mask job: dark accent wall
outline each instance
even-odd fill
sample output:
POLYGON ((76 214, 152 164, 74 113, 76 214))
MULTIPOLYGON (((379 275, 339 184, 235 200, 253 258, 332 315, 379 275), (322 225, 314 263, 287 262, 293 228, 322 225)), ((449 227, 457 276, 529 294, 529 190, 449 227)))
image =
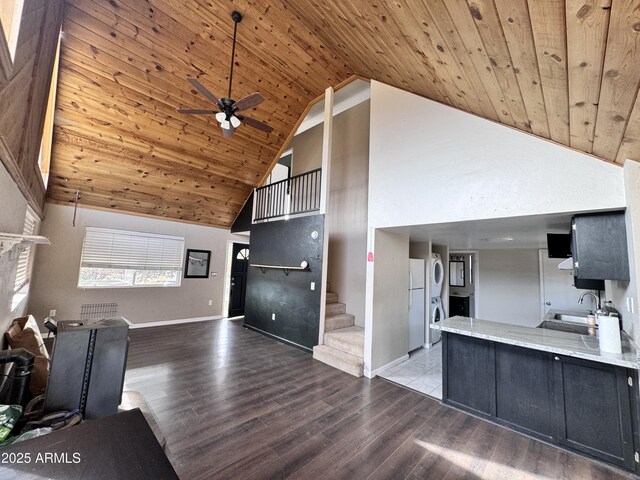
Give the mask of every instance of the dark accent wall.
POLYGON ((231 233, 245 232, 250 231, 251 227, 253 210, 253 202, 254 196, 253 192, 252 192, 245 203, 242 209, 236 218, 233 224, 230 229, 231 233))
POLYGON ((267 269, 263 272, 260 268, 250 266, 248 274, 244 325, 310 350, 318 341, 323 257, 323 243, 324 215, 314 215, 285 220, 255 224, 251 226, 251 243, 250 264, 299 266, 304 259, 309 265, 307 270, 291 270, 287 276, 282 269, 267 269), (311 282, 315 282, 315 290, 310 289, 311 282), (314 240, 312 234, 315 230, 318 234, 314 240), (276 317, 272 320, 274 312, 276 317))

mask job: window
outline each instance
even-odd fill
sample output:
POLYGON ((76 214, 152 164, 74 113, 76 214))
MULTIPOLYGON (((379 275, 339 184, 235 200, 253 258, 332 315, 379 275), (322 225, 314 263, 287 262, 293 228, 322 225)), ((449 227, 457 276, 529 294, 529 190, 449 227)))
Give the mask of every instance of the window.
MULTIPOLYGON (((21 252, 18 259, 14 289, 14 293, 19 291, 29 283, 30 277, 30 266, 33 248, 34 248, 32 244, 28 244, 21 252)), ((38 221, 36 217, 27 209, 23 231, 23 235, 33 235, 35 234, 38 221)))
POLYGON ((9 53, 11 63, 13 63, 16 51, 18 38, 22 16, 23 5, 24 1, 22 0, 0 0, 0 25, 3 35, 0 39, 4 42, 4 50, 9 53))
POLYGON ((45 113, 43 130, 38 162, 44 185, 46 190, 48 183, 51 159, 55 107, 56 101, 57 85, 59 68, 59 64, 61 41, 61 36, 59 36, 51 78, 47 107, 45 113))
POLYGON ((238 253, 236 257, 236 259, 241 260, 249 259, 249 249, 244 248, 246 249, 241 249, 238 253))
POLYGON ((184 252, 184 238, 182 237, 91 227, 86 227, 78 284, 78 288, 116 288, 139 287, 179 287, 182 275, 182 263, 184 252))

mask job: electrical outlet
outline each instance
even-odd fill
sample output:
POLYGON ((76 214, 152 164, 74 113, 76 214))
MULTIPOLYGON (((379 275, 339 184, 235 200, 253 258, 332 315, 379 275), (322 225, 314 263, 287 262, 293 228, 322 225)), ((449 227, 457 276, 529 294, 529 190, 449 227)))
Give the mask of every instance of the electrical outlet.
POLYGON ((310 288, 312 291, 315 290, 315 282, 311 282, 310 284, 310 288))
POLYGON ((211 306, 212 306, 213 302, 214 301, 210 299, 208 302, 208 305, 211 306))
POLYGON ((272 316, 271 318, 274 322, 276 318, 276 314, 274 313, 272 313, 272 316))
POLYGON ((49 317, 54 317, 56 314, 56 309, 51 309, 49 313, 49 317))

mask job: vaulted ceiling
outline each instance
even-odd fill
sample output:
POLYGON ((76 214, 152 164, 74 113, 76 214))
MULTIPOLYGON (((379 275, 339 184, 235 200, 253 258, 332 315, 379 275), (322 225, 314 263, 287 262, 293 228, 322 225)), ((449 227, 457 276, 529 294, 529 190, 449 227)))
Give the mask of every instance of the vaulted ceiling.
POLYGON ((68 0, 65 6, 49 195, 50 202, 72 203, 79 188, 81 204, 225 227, 230 226, 253 187, 259 185, 309 103, 331 85, 335 86, 355 75, 374 79, 619 164, 627 158, 640 159, 640 0, 398 0, 394 1, 336 0, 68 0), (258 90, 267 100, 249 115, 274 127, 270 135, 242 125, 231 138, 224 138, 214 117, 178 115, 176 108, 211 108, 211 104, 186 81, 189 76, 197 79, 219 97, 226 95, 233 28, 230 12, 236 8, 245 15, 238 28, 233 94, 236 99, 258 90))

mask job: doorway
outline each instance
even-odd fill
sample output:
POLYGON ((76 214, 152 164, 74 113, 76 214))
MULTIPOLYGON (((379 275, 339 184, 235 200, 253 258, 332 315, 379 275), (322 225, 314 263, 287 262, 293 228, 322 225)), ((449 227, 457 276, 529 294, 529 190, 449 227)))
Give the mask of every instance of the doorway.
POLYGON ((477 317, 477 288, 478 276, 477 261, 478 251, 450 251, 449 260, 449 316, 477 317))
POLYGON ((228 317, 244 316, 247 279, 247 275, 249 264, 249 245, 247 244, 234 242, 232 246, 232 252, 230 272, 230 282, 228 307, 228 317))

